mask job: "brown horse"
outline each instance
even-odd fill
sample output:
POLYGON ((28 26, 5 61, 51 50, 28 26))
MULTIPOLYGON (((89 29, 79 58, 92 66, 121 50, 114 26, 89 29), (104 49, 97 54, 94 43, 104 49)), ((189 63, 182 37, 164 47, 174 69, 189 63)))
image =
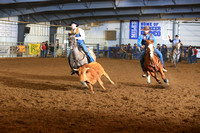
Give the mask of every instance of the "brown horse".
POLYGON ((163 79, 165 83, 169 84, 168 79, 167 80, 163 71, 163 67, 161 61, 160 62, 160 58, 157 57, 154 53, 154 41, 152 40, 153 41, 149 40, 146 40, 147 44, 147 47, 145 60, 144 65, 145 71, 147 74, 147 82, 150 84, 151 83, 150 78, 150 76, 153 76, 160 85, 161 83, 161 82, 157 76, 156 73, 159 72, 161 74, 162 78, 163 79))

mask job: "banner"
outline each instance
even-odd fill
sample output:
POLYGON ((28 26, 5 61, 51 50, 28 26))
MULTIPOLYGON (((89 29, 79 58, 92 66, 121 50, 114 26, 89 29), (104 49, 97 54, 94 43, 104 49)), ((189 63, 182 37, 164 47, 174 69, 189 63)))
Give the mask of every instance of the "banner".
POLYGON ((144 31, 141 30, 144 29, 145 26, 149 26, 150 30, 151 29, 150 33, 152 33, 158 40, 158 38, 162 39, 161 36, 162 31, 161 33, 162 25, 163 23, 159 21, 138 21, 130 20, 130 28, 129 35, 129 39, 138 39, 139 36, 145 33, 144 32, 144 31))
POLYGON ((8 55, 6 56, 10 55, 10 46, 0 46, 0 55, 8 55))
POLYGON ((129 35, 129 39, 138 39, 139 35, 139 21, 135 20, 137 21, 131 20, 130 21, 130 28, 129 35))
POLYGON ((17 46, 19 47, 19 52, 20 52, 24 53, 25 51, 25 47, 26 46, 22 45, 17 46))
POLYGON ((145 26, 149 26, 150 30, 151 29, 150 33, 151 33, 156 37, 161 37, 161 26, 160 22, 140 22, 141 28, 140 26, 140 31, 141 31, 140 34, 144 34, 144 30, 143 32, 142 29, 144 29, 145 26))
POLYGON ((39 55, 40 53, 40 44, 39 43, 37 44, 33 44, 29 43, 29 54, 32 55, 39 55))

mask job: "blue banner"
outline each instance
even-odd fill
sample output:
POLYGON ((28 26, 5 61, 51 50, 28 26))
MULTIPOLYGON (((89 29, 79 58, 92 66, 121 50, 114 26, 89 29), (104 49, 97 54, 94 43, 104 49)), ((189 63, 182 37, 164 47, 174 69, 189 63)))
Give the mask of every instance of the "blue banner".
POLYGON ((144 34, 144 31, 141 30, 142 28, 143 30, 145 26, 149 26, 150 30, 151 29, 150 33, 152 33, 155 37, 158 36, 156 37, 161 37, 161 26, 159 22, 140 22, 141 26, 141 29, 140 29, 141 31, 141 35, 144 34))
POLYGON ((137 39, 139 36, 139 21, 135 20, 130 20, 130 26, 129 39, 137 39))

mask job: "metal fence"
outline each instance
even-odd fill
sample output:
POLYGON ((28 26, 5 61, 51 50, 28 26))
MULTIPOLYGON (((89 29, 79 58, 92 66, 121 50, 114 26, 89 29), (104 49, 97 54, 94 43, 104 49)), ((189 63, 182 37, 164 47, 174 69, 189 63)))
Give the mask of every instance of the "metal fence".
MULTIPOLYGON (((41 56, 41 52, 40 47, 41 47, 41 42, 35 43, 37 42, 29 42, 25 43, 17 42, 0 42, 0 57, 39 57, 41 56), (33 54, 35 55, 30 54, 30 51, 29 44, 38 44, 40 45, 38 50, 40 51, 38 54, 33 54), (23 48, 23 52, 22 53, 22 49, 20 48, 23 48), (24 46, 22 47, 20 46, 24 46)), ((58 43, 54 45, 54 57, 64 57, 68 55, 70 49, 69 48, 67 42, 66 44, 62 43, 58 43)), ((86 46, 91 48, 93 50, 97 57, 99 57, 99 49, 102 48, 98 45, 100 44, 91 44, 87 43, 86 46)), ((48 52, 47 56, 51 56, 51 53, 49 49, 48 52)))

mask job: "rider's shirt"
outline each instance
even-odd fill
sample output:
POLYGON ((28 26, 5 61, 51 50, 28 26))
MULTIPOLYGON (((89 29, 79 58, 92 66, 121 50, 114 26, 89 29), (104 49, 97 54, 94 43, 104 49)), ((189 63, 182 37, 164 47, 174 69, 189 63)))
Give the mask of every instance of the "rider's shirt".
POLYGON ((172 46, 176 46, 177 44, 181 42, 180 39, 175 39, 171 40, 171 39, 168 41, 172 42, 172 46))
POLYGON ((77 35, 74 37, 77 37, 79 41, 80 40, 85 40, 85 33, 83 29, 76 27, 78 28, 76 28, 73 30, 71 30, 71 33, 75 33, 77 35))
POLYGON ((145 45, 146 48, 147 43, 146 45, 146 40, 154 40, 154 48, 156 46, 156 42, 155 37, 153 34, 147 34, 149 35, 142 34, 144 35, 140 35, 137 41, 137 45, 141 48, 141 45, 145 45))

